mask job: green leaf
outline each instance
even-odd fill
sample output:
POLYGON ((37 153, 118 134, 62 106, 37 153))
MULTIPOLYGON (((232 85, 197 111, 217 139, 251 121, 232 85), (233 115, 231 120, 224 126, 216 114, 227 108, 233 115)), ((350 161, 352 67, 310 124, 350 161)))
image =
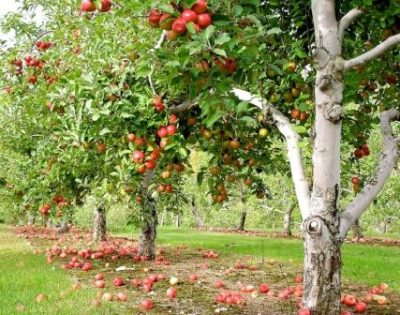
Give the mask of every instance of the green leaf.
POLYGON ((214 51, 213 52, 218 55, 225 57, 227 57, 227 55, 225 51, 226 50, 216 48, 212 50, 214 51))
POLYGON ((226 33, 221 34, 215 41, 215 44, 218 45, 222 45, 230 41, 231 39, 231 37, 226 33))

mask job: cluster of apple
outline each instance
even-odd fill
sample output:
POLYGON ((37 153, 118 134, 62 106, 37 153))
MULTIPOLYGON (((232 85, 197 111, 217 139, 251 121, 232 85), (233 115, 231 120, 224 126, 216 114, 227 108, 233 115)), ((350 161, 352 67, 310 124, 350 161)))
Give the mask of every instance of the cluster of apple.
POLYGON ((243 306, 245 305, 246 301, 244 297, 241 293, 237 292, 224 291, 219 293, 215 296, 215 301, 220 304, 243 306))
POLYGON ((290 115, 293 120, 298 120, 302 122, 306 122, 309 117, 309 114, 305 112, 303 112, 296 108, 294 108, 290 111, 290 115))
POLYGON ((369 144, 364 144, 358 148, 354 151, 354 154, 355 158, 360 159, 366 156, 369 156, 370 154, 370 149, 368 145, 369 144))
MULTIPOLYGON (((43 60, 41 60, 29 55, 28 55, 24 57, 24 61, 19 59, 15 60, 12 61, 12 63, 16 68, 16 73, 17 75, 21 75, 23 74, 23 70, 24 64, 25 62, 25 66, 29 68, 33 68, 35 73, 31 74, 26 77, 27 82, 34 85, 37 83, 38 79, 37 71, 38 73, 43 67, 45 63, 43 60)), ((45 73, 43 76, 44 78, 47 82, 49 84, 56 82, 56 78, 53 77, 45 73)))
POLYGON ((44 51, 50 48, 53 44, 51 42, 45 41, 37 41, 35 44, 35 46, 39 49, 37 50, 44 51))
MULTIPOLYGON (((96 5, 93 0, 82 0, 80 7, 80 10, 83 12, 93 12, 97 9, 96 6, 96 5)), ((111 0, 100 0, 101 5, 99 9, 100 12, 108 12, 111 8, 112 4, 111 0)))
POLYGON ((164 13, 159 10, 155 8, 151 9, 148 16, 148 22, 150 26, 163 29, 163 30, 167 31, 167 39, 174 40, 187 32, 187 27, 188 23, 193 23, 196 33, 206 28, 212 24, 212 16, 207 7, 207 0, 199 0, 190 8, 185 8, 180 12, 176 6, 172 9, 179 11, 179 17, 169 13, 164 13))
POLYGON ((235 263, 234 268, 238 270, 250 270, 252 271, 257 270, 257 266, 253 265, 247 265, 242 262, 241 263, 240 261, 235 263))
POLYGON ((51 208, 52 207, 51 204, 47 203, 43 205, 39 208, 39 212, 43 215, 45 216, 49 215, 51 208))
POLYGON ((61 267, 63 269, 81 269, 81 270, 86 272, 92 269, 93 267, 92 263, 90 261, 86 261, 84 262, 80 261, 78 257, 77 256, 73 256, 69 262, 65 264, 62 264, 61 267))
POLYGON ((219 258, 219 254, 213 251, 213 250, 210 250, 206 251, 205 254, 204 252, 202 256, 204 257, 202 258, 214 259, 219 258))

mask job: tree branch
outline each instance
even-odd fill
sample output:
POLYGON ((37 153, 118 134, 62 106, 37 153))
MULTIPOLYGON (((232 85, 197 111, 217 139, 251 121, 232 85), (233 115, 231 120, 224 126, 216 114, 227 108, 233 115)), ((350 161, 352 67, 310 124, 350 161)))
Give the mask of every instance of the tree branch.
POLYGON ((395 168, 400 157, 400 139, 394 136, 391 124, 392 121, 400 120, 400 110, 392 109, 381 113, 381 132, 383 139, 384 148, 379 159, 378 165, 373 176, 353 201, 346 208, 341 215, 341 222, 340 229, 341 237, 345 237, 350 228, 361 216, 365 212, 376 197, 379 194, 392 171, 395 168))
POLYGON ((239 100, 248 102, 262 110, 268 108, 272 115, 277 127, 286 139, 287 143, 288 156, 290 164, 293 182, 295 187, 297 197, 299 204, 301 214, 304 220, 309 216, 310 210, 310 190, 308 181, 305 174, 301 149, 299 145, 300 137, 295 131, 287 117, 285 116, 277 109, 273 105, 269 104, 264 100, 255 96, 248 92, 240 89, 235 89, 231 90, 239 100))
POLYGON ((343 16, 339 23, 338 29, 339 28, 338 32, 338 36, 340 40, 342 40, 344 36, 344 34, 347 28, 363 13, 363 10, 359 8, 355 8, 351 10, 347 13, 347 14, 343 16))
POLYGON ((183 112, 193 107, 198 105, 198 100, 193 100, 195 101, 187 101, 181 104, 171 107, 169 107, 169 111, 172 113, 178 113, 183 112))
POLYGON ((344 65, 344 67, 345 71, 346 71, 356 66, 364 64, 369 61, 380 56, 390 49, 395 45, 400 43, 400 34, 396 34, 398 35, 391 36, 384 41, 380 44, 369 51, 359 56, 352 59, 346 61, 344 65))

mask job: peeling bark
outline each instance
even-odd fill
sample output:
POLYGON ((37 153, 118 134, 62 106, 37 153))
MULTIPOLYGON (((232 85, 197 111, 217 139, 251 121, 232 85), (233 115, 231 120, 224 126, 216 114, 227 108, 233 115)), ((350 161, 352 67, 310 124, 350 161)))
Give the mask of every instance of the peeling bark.
POLYGON ((101 203, 93 212, 93 240, 97 242, 106 240, 106 221, 105 206, 101 203))
POLYGON ((143 208, 143 212, 145 216, 144 221, 141 228, 141 233, 139 239, 139 248, 138 246, 139 255, 146 256, 150 260, 154 260, 156 256, 156 246, 157 226, 158 222, 157 215, 156 205, 155 201, 150 197, 142 206, 143 208))
POLYGON ((247 215, 247 211, 245 210, 241 212, 240 222, 237 229, 240 231, 244 231, 245 230, 245 226, 247 215))

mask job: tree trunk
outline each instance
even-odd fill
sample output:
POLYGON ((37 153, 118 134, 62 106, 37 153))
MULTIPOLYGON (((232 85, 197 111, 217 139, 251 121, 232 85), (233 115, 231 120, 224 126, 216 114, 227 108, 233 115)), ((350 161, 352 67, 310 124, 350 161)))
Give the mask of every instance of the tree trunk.
POLYGON ((28 225, 34 225, 35 223, 35 216, 33 215, 29 215, 28 218, 28 225))
POLYGON ((363 238, 362 229, 359 219, 358 221, 357 219, 352 228, 353 233, 353 237, 357 240, 361 240, 359 239, 363 238))
POLYGON ((165 225, 165 220, 167 213, 167 212, 168 211, 164 210, 161 217, 160 225, 163 226, 165 225))
POLYGON ((46 227, 49 228, 53 228, 54 226, 52 219, 48 219, 46 223, 46 227))
POLYGON ((68 225, 66 221, 64 220, 63 219, 60 223, 60 225, 58 231, 58 232, 62 234, 63 233, 67 233, 68 231, 68 225))
POLYGON ((242 211, 239 225, 237 229, 240 231, 244 231, 245 230, 245 226, 247 214, 247 211, 245 210, 243 211, 242 211))
POLYGON ((95 242, 104 241, 106 240, 106 217, 105 208, 104 204, 100 204, 93 212, 93 239, 95 242))
POLYGON ((195 203, 195 199, 193 197, 192 201, 191 210, 195 220, 195 227, 198 228, 202 228, 204 225, 204 223, 197 207, 195 203))
POLYGON ((341 254, 340 250, 341 240, 339 228, 340 222, 339 216, 338 201, 340 197, 340 149, 343 91, 343 73, 344 63, 341 57, 342 44, 338 31, 338 23, 336 19, 335 1, 329 0, 312 0, 312 6, 316 43, 316 49, 314 53, 316 64, 315 105, 315 125, 313 155, 313 186, 311 200, 310 216, 304 220, 303 227, 305 234, 304 283, 305 288, 303 300, 305 307, 309 309, 313 315, 335 315, 340 314, 341 282, 341 254))
POLYGON ((176 213, 175 220, 175 225, 178 229, 179 228, 181 224, 180 216, 179 212, 177 215, 176 213))
POLYGON ((285 236, 292 236, 291 225, 292 218, 292 214, 294 207, 292 204, 287 210, 285 213, 284 217, 283 228, 283 232, 285 236))
POLYGON ((140 255, 145 256, 150 260, 154 260, 156 255, 156 240, 157 232, 156 230, 158 222, 157 217, 156 202, 149 196, 149 200, 142 205, 144 213, 144 221, 141 228, 141 234, 139 238, 139 246, 138 250, 140 255))

